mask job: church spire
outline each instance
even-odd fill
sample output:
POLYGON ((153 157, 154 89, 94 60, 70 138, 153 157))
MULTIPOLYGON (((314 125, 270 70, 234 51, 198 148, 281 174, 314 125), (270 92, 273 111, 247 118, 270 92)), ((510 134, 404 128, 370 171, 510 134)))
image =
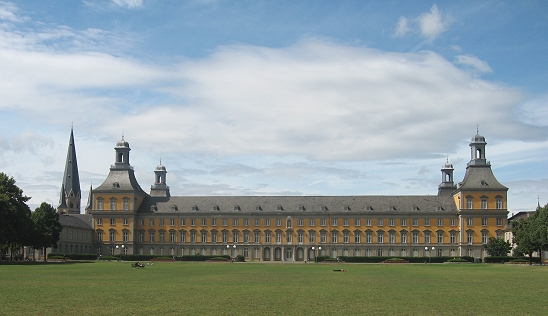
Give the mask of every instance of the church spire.
POLYGON ((81 193, 75 146, 73 130, 71 126, 71 130, 67 155, 64 174, 62 183, 61 195, 65 196, 60 198, 60 203, 59 207, 65 207, 68 214, 80 214, 80 207, 81 193))

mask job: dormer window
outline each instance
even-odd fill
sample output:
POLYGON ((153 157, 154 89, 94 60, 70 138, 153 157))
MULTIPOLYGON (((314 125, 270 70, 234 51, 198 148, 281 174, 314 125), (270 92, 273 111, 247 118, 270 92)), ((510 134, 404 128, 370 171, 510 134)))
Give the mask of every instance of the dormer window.
POLYGON ((240 211, 241 209, 239 205, 235 205, 233 209, 235 211, 240 211))
POLYGON ((305 207, 302 205, 299 206, 299 211, 305 211, 305 207))
POLYGON ((368 205, 366 208, 367 211, 372 211, 373 210, 372 206, 368 205))
POLYGON ((321 211, 328 211, 328 208, 326 206, 322 206, 321 209, 321 211))
POLYGON ((199 207, 197 205, 193 205, 195 206, 192 206, 192 211, 199 211, 199 207))
POLYGON ((261 206, 256 206, 255 209, 255 211, 262 211, 262 210, 261 206))
POLYGON ((415 206, 413 206, 413 211, 417 211, 420 210, 419 207, 415 206))
POLYGON ((172 210, 170 211, 178 211, 178 207, 176 205, 172 205, 170 209, 172 210))
POLYGON ((350 207, 347 205, 344 206, 344 211, 350 211, 350 207))
POLYGON ((280 205, 277 205, 276 209, 278 210, 276 211, 282 211, 283 209, 284 208, 280 205))
POLYGON ((216 206, 213 206, 213 210, 216 211, 220 211, 220 207, 218 205, 214 205, 216 206))
POLYGON ((390 206, 390 211, 396 211, 396 207, 394 206, 390 206))

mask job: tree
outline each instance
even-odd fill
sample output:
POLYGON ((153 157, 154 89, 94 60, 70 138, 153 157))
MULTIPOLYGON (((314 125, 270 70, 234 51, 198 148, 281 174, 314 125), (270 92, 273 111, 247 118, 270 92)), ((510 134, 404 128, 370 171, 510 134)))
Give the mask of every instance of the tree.
POLYGON ((513 241, 518 245, 516 251, 527 254, 530 258, 530 265, 532 262, 532 255, 534 252, 538 252, 540 256, 540 262, 542 265, 542 252, 548 249, 548 204, 543 207, 539 206, 535 212, 531 216, 526 219, 519 219, 512 222, 512 230, 514 237, 513 241))
POLYGON ((43 202, 32 214, 32 220, 34 224, 36 232, 33 239, 32 244, 34 248, 43 248, 44 257, 47 261, 46 248, 51 247, 57 247, 57 242, 60 238, 60 234, 63 228, 59 221, 59 215, 54 207, 47 203, 43 202))
POLYGON ((15 185, 15 181, 13 177, 9 177, 0 171, 0 250, 3 254, 5 249, 10 249, 13 255, 13 251, 23 246, 28 240, 34 228, 33 223, 30 217, 31 213, 29 208, 26 203, 31 198, 23 195, 23 191, 15 185))
POLYGON ((510 243, 502 239, 493 237, 490 237, 487 244, 483 246, 485 247, 484 248, 490 256, 507 256, 512 247, 510 243))

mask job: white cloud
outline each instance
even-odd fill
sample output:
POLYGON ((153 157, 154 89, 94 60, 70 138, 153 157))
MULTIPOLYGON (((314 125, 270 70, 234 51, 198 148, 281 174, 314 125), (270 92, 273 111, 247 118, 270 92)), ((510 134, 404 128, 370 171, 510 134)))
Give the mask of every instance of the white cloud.
POLYGON ((421 35, 425 37, 430 41, 435 40, 439 35, 445 31, 449 23, 450 23, 450 19, 446 17, 444 18, 441 12, 435 4, 431 8, 429 12, 422 13, 417 19, 420 29, 421 35))
POLYGON ((429 12, 424 12, 416 18, 411 19, 401 16, 396 24, 394 36, 397 37, 402 37, 410 33, 414 33, 415 30, 428 41, 432 42, 442 34, 452 22, 452 18, 448 16, 444 16, 438 8, 435 3, 431 8, 429 12))
POLYGON ((472 68, 473 69, 481 73, 487 73, 492 72, 492 70, 489 66, 487 62, 481 60, 477 57, 472 55, 457 55, 459 56, 455 56, 455 63, 461 65, 472 68))
POLYGON ((0 21, 17 22, 23 22, 28 20, 29 18, 25 16, 18 15, 19 8, 14 4, 9 2, 0 1, 0 21))
POLYGON ((400 17, 396 26, 396 28, 394 36, 398 37, 402 37, 404 36, 411 31, 410 27, 408 26, 408 22, 407 18, 403 17, 400 17))
POLYGON ((115 5, 120 7, 135 8, 143 7, 144 3, 143 4, 143 0, 111 0, 111 2, 115 5))

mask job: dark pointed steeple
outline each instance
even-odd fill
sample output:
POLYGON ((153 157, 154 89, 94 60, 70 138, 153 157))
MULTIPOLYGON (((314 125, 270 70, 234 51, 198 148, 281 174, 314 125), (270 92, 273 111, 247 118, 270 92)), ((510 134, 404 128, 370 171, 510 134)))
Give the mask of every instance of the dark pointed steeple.
POLYGON ((73 129, 71 126, 71 130, 67 155, 65 169, 62 184, 62 190, 61 195, 64 195, 64 201, 61 198, 59 207, 63 207, 62 203, 64 202, 66 208, 66 213, 71 214, 80 214, 80 207, 81 193, 75 146, 73 133, 73 129))

